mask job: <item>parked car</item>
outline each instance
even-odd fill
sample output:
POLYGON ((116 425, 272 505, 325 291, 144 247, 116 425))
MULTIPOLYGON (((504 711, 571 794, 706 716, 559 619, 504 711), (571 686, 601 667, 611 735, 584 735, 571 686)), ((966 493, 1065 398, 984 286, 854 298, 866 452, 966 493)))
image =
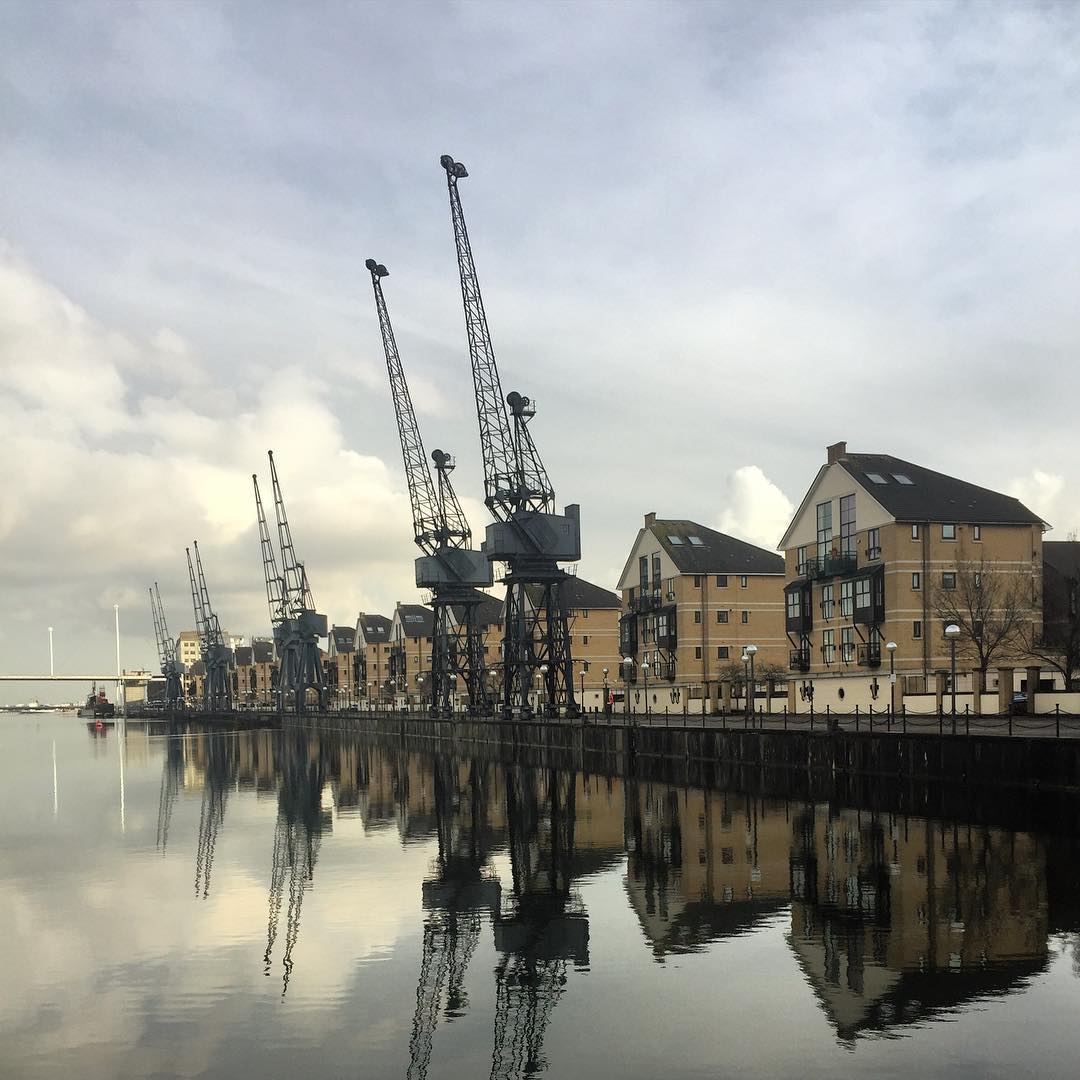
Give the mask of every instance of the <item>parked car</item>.
POLYGON ((1010 705, 1010 711, 1012 715, 1028 715, 1028 704, 1026 692, 1015 692, 1010 705))

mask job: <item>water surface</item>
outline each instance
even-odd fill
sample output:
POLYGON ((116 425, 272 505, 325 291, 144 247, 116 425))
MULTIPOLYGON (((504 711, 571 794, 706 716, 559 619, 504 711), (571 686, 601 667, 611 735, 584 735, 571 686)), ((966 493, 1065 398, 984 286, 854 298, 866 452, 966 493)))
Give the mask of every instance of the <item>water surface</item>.
POLYGON ((68 715, 6 716, 0 723, 0 901, 8 917, 0 951, 0 1077, 471 1077, 962 1076, 1076 1076, 1080 1001, 1076 837, 1055 831, 913 817, 789 798, 503 764, 334 733, 93 728, 68 715))

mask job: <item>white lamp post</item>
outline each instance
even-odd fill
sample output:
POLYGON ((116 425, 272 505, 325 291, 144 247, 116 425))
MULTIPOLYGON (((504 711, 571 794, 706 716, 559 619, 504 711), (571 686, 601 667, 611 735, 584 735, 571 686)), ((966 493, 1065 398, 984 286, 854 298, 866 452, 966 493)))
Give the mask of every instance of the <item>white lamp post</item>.
POLYGON ((956 735, 956 640, 962 631, 956 623, 951 623, 944 628, 944 633, 950 644, 951 662, 951 679, 950 683, 951 697, 952 735, 956 735))

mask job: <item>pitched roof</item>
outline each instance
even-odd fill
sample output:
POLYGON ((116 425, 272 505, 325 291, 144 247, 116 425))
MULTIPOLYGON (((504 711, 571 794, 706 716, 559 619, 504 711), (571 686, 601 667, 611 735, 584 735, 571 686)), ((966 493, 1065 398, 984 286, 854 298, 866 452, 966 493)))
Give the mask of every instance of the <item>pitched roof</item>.
POLYGON ((618 609, 622 607, 621 597, 616 593, 576 576, 571 576, 563 583, 561 594, 565 607, 575 609, 618 609))
POLYGON ((253 658, 255 662, 262 663, 273 662, 274 658, 274 644, 270 641, 255 639, 252 643, 253 658))
POLYGON ((235 661, 238 666, 250 666, 253 661, 253 646, 241 646, 236 648, 235 653, 235 661))
POLYGON ((878 454, 843 453, 837 461, 887 512, 900 521, 964 522, 974 524, 1043 524, 1042 520, 1017 499, 888 455, 878 454), (906 477, 910 483, 897 480, 898 476, 906 477), (872 476, 885 481, 879 484, 872 476))
POLYGON ((402 627, 405 638, 429 637, 433 634, 434 616, 433 610, 423 605, 409 604, 398 604, 395 614, 402 627))
POLYGON ((471 593, 480 598, 477 610, 477 620, 479 625, 486 626, 501 624, 503 615, 504 602, 502 598, 487 593, 480 589, 471 589, 471 593))
POLYGON ((345 653, 355 651, 356 641, 356 631, 355 627, 349 626, 335 626, 330 628, 330 634, 333 640, 334 646, 337 653, 345 653))
POLYGON ((681 573, 702 574, 784 574, 784 558, 775 553, 688 520, 676 519, 657 519, 648 526, 681 573))
POLYGON ((361 613, 358 619, 358 626, 363 635, 365 642, 369 644, 385 643, 389 641, 391 624, 391 619, 383 615, 361 613))

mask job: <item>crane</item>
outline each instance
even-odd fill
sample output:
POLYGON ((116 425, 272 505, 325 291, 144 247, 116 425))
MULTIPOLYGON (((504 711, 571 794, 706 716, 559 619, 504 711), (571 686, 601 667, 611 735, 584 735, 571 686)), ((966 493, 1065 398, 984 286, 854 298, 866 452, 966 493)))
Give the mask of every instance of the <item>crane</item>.
POLYGON ((424 554, 415 560, 416 586, 431 590, 434 615, 430 704, 432 715, 452 715, 454 680, 460 674, 466 687, 469 713, 483 714, 489 710, 483 647, 483 633, 477 615, 484 594, 476 591, 493 585, 492 566, 483 553, 471 549, 471 531, 450 479, 455 459, 439 448, 431 453, 438 482, 433 481, 384 296, 381 280, 389 275, 386 266, 369 258, 364 265, 370 271, 411 504, 415 542, 424 554))
POLYGON ((169 633, 157 581, 149 591, 161 672, 166 681, 165 691, 166 707, 172 712, 182 703, 183 695, 182 682, 175 654, 175 641, 169 633))
MULTIPOLYGON (((268 526, 260 493, 257 474, 252 473, 266 592, 276 657, 280 660, 283 649, 287 616, 284 594, 284 580, 278 569, 276 553, 268 526)), ((283 710, 284 700, 280 681, 275 689, 279 710, 283 710)))
POLYGON ((485 502, 496 521, 487 528, 482 550, 489 560, 507 563, 503 653, 503 716, 531 717, 530 693, 537 671, 543 675, 548 714, 576 715, 568 615, 562 599, 562 586, 568 576, 557 563, 580 560, 580 508, 575 504, 566 506, 562 514, 555 513, 555 493, 528 427, 535 413, 535 402, 514 390, 504 397, 458 188, 458 182, 469 175, 464 165, 445 154, 439 161, 446 174, 476 403, 485 483, 485 502))
POLYGON ((255 477, 256 500, 268 600, 279 659, 280 670, 278 688, 280 709, 284 709, 286 693, 293 692, 295 713, 304 713, 308 689, 315 691, 319 709, 326 705, 326 685, 318 641, 328 633, 327 617, 316 612, 304 565, 296 556, 272 450, 268 452, 282 569, 279 573, 255 477))
POLYGON ((193 542, 195 561, 193 566, 190 548, 186 550, 197 631, 199 635, 201 657, 206 669, 203 697, 203 708, 208 711, 230 711, 232 704, 232 685, 231 670, 234 664, 232 651, 225 643, 217 615, 213 611, 203 570, 197 541, 193 542))

